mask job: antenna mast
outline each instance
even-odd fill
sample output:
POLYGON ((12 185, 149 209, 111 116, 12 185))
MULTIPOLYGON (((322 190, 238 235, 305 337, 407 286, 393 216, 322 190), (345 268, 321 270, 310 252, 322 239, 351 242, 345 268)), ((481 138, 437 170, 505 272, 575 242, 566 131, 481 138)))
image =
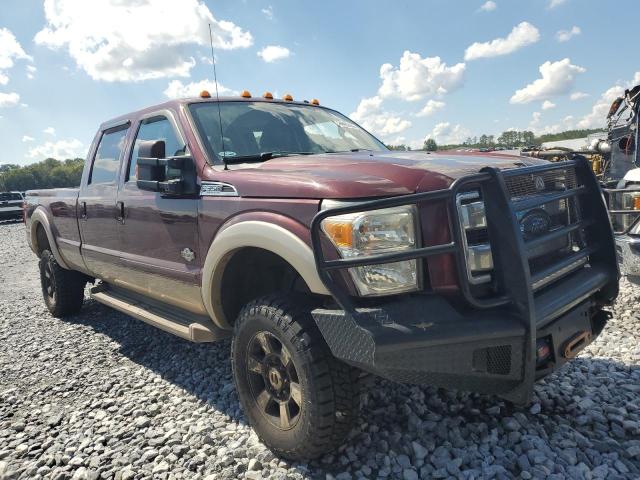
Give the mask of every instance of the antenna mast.
POLYGON ((222 151, 220 156, 224 164, 224 169, 228 171, 228 167, 226 161, 226 150, 224 144, 223 128, 222 124, 221 115, 221 110, 219 98, 218 84, 217 77, 215 59, 213 43, 211 23, 208 24, 209 31, 211 52, 212 61, 214 76, 215 87, 217 108, 218 108, 219 125, 220 129, 222 151))

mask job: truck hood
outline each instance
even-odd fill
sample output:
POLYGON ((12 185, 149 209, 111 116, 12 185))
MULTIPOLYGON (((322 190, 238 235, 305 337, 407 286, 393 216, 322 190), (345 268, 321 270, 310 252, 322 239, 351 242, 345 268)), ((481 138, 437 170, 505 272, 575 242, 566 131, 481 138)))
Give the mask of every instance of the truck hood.
POLYGON ((258 166, 218 172, 205 172, 205 178, 229 183, 235 186, 241 196, 253 197, 326 199, 384 197, 446 188, 457 178, 479 172, 483 167, 490 166, 505 169, 547 163, 543 160, 525 157, 495 154, 459 154, 390 151, 386 152, 362 152, 283 157, 267 161, 258 166))

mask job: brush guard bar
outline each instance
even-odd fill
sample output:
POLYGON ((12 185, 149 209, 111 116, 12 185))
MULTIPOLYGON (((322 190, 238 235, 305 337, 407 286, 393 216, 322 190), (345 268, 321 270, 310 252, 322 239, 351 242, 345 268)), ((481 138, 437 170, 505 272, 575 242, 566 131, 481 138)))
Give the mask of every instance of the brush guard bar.
POLYGON ((533 381, 541 376, 536 364, 536 343, 538 338, 548 336, 558 357, 552 365, 559 366, 567 360, 562 353, 568 340, 559 325, 573 335, 577 328, 598 334, 607 318, 601 307, 612 302, 617 295, 619 274, 610 222, 597 180, 584 156, 576 156, 569 161, 505 170, 487 167, 476 174, 460 178, 445 189, 376 200, 320 211, 311 223, 311 237, 316 266, 322 282, 340 306, 340 310, 315 310, 312 315, 335 356, 361 368, 402 382, 431 384, 500 395, 517 403, 525 403, 531 398, 533 381), (320 228, 322 221, 331 216, 407 205, 417 205, 421 208, 443 200, 447 204, 451 243, 421 246, 413 250, 347 259, 327 259, 324 252, 333 246, 320 228), (464 309, 439 295, 426 293, 391 296, 365 308, 347 292, 335 274, 348 268, 432 257, 451 253, 455 261, 460 295, 464 300, 464 309), (467 265, 456 200, 457 194, 481 189, 499 294, 479 297, 467 279, 467 265), (517 214, 548 203, 576 197, 581 214, 577 221, 526 241, 520 229, 517 214), (518 198, 512 198, 505 183, 510 177, 542 174, 573 168, 578 182, 574 188, 518 198), (588 239, 581 249, 532 274, 529 259, 540 244, 578 232, 588 239), (491 373, 477 374, 477 359, 481 365, 495 365, 491 373), (509 355, 508 370, 501 371, 505 354, 509 355), (481 347, 490 353, 477 355, 481 347))

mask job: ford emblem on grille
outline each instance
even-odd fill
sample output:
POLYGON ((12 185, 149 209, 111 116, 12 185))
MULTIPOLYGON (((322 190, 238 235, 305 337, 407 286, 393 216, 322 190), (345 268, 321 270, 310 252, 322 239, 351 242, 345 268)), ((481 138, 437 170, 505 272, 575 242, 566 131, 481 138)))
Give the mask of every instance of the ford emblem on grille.
POLYGON ((535 209, 524 215, 520 221, 521 230, 525 237, 525 238, 536 237, 545 233, 548 232, 551 224, 551 219, 548 213, 541 209, 535 209))

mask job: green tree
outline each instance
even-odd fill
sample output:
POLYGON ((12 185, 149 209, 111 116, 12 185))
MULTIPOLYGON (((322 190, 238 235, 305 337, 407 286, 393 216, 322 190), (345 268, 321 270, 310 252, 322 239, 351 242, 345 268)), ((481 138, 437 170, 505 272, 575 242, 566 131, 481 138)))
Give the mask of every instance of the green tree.
POLYGON ((79 186, 84 164, 84 159, 70 159, 63 161, 49 158, 41 162, 21 167, 14 165, 9 165, 10 169, 5 165, 0 166, 0 190, 5 191, 23 191, 33 189, 39 189, 73 187, 79 186))
POLYGON ((427 151, 437 151, 438 147, 436 142, 433 138, 429 138, 424 141, 423 149, 427 151))

